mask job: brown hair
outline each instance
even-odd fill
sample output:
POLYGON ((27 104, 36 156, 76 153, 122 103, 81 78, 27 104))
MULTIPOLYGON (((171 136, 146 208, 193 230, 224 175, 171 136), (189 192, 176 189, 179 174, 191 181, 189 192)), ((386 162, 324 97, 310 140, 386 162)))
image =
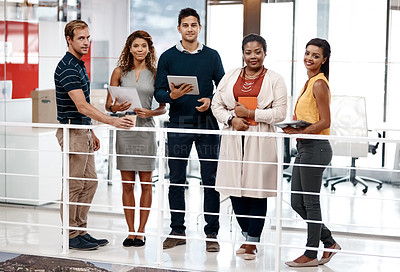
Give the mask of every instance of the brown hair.
POLYGON ((69 46, 67 39, 67 36, 69 36, 71 40, 74 38, 74 30, 78 28, 88 28, 88 27, 87 23, 82 20, 72 20, 74 21, 70 21, 65 27, 64 34, 65 34, 65 38, 67 42, 67 46, 69 46))
POLYGON ((134 63, 133 56, 130 51, 131 46, 133 42, 136 38, 141 38, 147 41, 149 50, 149 54, 146 56, 145 61, 147 67, 154 75, 156 71, 156 60, 155 49, 153 45, 152 37, 147 32, 142 30, 138 30, 129 35, 126 40, 125 45, 123 49, 119 58, 117 66, 122 70, 122 75, 126 75, 128 72, 134 68, 134 63))

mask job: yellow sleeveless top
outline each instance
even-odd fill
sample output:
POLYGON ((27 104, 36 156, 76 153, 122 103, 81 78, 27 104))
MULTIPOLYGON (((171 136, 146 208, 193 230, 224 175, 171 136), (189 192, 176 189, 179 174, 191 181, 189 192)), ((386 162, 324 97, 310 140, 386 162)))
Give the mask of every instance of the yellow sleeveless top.
MULTIPOLYGON (((315 76, 309 79, 306 89, 303 89, 297 101, 295 108, 295 112, 296 120, 303 120, 309 122, 313 124, 320 120, 319 110, 317 105, 316 100, 313 94, 313 87, 315 82, 320 79, 324 80, 327 84, 329 89, 329 83, 327 79, 323 73, 320 73, 315 76)), ((330 135, 330 128, 327 128, 316 134, 325 135, 330 135)), ((331 95, 329 90, 329 102, 331 99, 331 95)))

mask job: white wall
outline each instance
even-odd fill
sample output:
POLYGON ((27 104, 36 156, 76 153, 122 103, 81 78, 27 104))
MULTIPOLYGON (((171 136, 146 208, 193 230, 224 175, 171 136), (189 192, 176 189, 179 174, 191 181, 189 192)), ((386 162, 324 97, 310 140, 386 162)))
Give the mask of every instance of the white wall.
POLYGON ((58 63, 65 53, 67 49, 66 42, 64 36, 64 32, 65 22, 39 21, 39 89, 54 89, 54 72, 58 63))
MULTIPOLYGON (((129 32, 129 0, 92 0, 88 1, 82 1, 82 19, 86 21, 89 25, 92 39, 95 43, 97 41, 108 41, 109 45, 108 55, 101 56, 109 59, 108 75, 105 81, 109 82, 109 78, 115 66, 129 32)), ((66 43, 64 37, 64 29, 66 22, 39 21, 39 89, 55 89, 53 75, 57 64, 65 53, 67 49, 66 43)), ((92 67, 94 73, 98 67, 92 67)), ((92 51, 97 49, 92 47, 92 51)))
POLYGON ((207 32, 208 37, 207 41, 207 45, 219 52, 225 71, 228 71, 232 69, 242 67, 242 55, 241 44, 243 37, 243 5, 212 5, 208 7, 208 22, 207 32))
MULTIPOLYGON (((91 35, 93 41, 109 41, 109 55, 103 57, 109 57, 109 77, 116 65, 119 56, 123 48, 126 39, 129 34, 129 0, 92 0, 90 1, 82 1, 82 19, 87 21, 90 25, 91 35)), ((107 81, 109 81, 108 77, 107 81)))

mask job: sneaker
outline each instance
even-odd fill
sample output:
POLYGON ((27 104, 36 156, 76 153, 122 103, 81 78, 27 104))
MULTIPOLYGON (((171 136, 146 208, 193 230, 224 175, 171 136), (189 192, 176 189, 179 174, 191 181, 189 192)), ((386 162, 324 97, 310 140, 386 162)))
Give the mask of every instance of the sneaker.
MULTIPOLYGON (((186 239, 173 238, 169 238, 169 236, 163 243, 163 249, 167 249, 172 248, 179 245, 183 245, 186 244, 186 239)), ((185 237, 185 234, 171 233, 170 235, 178 236, 182 236, 185 237)))
MULTIPOLYGON (((220 250, 220 246, 218 242, 216 241, 206 241, 206 251, 209 252, 219 252, 220 250)), ((209 239, 217 239, 217 235, 215 234, 208 234, 207 237, 209 239)))
POLYGON ((92 243, 97 244, 100 246, 103 246, 108 244, 110 242, 106 239, 97 239, 91 236, 91 235, 87 233, 84 235, 79 236, 88 242, 92 243))
POLYGON ((93 250, 98 248, 100 246, 96 243, 92 243, 87 241, 80 236, 79 235, 75 237, 70 239, 69 240, 69 247, 70 249, 81 250, 93 250))

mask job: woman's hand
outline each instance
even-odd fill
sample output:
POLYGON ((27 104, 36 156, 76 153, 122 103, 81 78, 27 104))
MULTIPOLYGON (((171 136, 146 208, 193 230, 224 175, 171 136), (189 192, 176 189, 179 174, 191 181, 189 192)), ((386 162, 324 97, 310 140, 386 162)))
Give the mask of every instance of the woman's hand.
POLYGON ((235 115, 238 117, 248 118, 250 114, 250 110, 243 104, 239 102, 235 102, 235 109, 234 107, 235 115))
POLYGON ((240 131, 244 131, 248 130, 250 122, 243 118, 236 117, 232 119, 232 125, 235 130, 240 131))
POLYGON ((112 104, 110 108, 111 108, 113 112, 124 111, 128 109, 131 105, 131 103, 127 100, 121 103, 118 102, 118 97, 116 97, 114 103, 115 104, 112 104))
POLYGON ((153 111, 145 108, 135 108, 134 110, 140 118, 147 118, 153 116, 153 111))
POLYGON ((303 129, 301 128, 295 128, 288 126, 284 128, 281 129, 285 132, 283 133, 290 134, 304 134, 303 131, 303 129))

